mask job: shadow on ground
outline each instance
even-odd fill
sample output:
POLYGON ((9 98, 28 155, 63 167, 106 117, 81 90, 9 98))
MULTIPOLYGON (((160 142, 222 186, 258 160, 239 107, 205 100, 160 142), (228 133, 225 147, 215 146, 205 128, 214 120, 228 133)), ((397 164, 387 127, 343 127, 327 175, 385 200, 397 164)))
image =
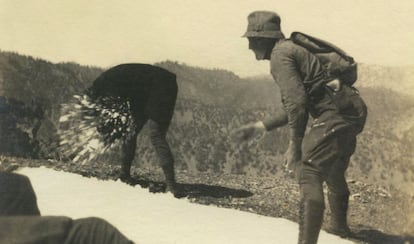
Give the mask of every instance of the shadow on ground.
POLYGON ((205 197, 224 198, 228 197, 237 198, 244 198, 249 197, 253 195, 254 194, 250 192, 245 190, 228 188, 227 187, 207 185, 203 184, 179 184, 179 186, 185 194, 186 192, 189 197, 205 197))
MULTIPOLYGON (((226 187, 212 185, 200 184, 186 184, 178 183, 178 189, 183 197, 188 197, 192 198, 199 197, 227 198, 229 197, 234 198, 244 198, 249 197, 254 194, 246 190, 238 189, 234 189, 226 187)), ((143 188, 148 188, 151 193, 165 192, 165 184, 162 182, 132 178, 130 178, 126 183, 134 186, 139 185, 143 188)))
POLYGON ((414 236, 399 236, 385 233, 378 230, 373 229, 369 228, 363 228, 355 232, 354 234, 355 235, 348 239, 350 239, 359 243, 378 244, 414 244, 414 236))

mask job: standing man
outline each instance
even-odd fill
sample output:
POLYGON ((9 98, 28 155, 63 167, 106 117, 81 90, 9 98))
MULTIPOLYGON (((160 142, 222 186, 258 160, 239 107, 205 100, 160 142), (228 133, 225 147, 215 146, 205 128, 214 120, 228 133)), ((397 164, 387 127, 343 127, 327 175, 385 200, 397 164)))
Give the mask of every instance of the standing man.
MULTIPOLYGON (((130 171, 131 165, 135 155, 137 143, 137 136, 143 127, 147 122, 150 132, 150 139, 160 160, 160 164, 165 176, 166 190, 176 195, 177 191, 174 168, 174 159, 169 146, 166 140, 166 136, 174 111, 177 94, 177 90, 176 75, 162 68, 146 64, 122 64, 111 68, 100 75, 88 90, 87 95, 96 103, 109 103, 120 100, 127 103, 129 107, 129 112, 132 116, 132 122, 133 126, 132 131, 128 131, 121 136, 117 135, 123 140, 122 151, 122 157, 121 180, 125 182, 130 182, 131 178, 130 171)), ((103 134, 107 143, 111 143, 114 140, 112 132, 124 130, 126 128, 112 128, 114 124, 104 125, 97 129, 103 134)))
POLYGON ((291 170, 295 170, 299 181, 300 190, 299 231, 299 243, 317 243, 323 219, 324 205, 323 182, 327 183, 329 191, 328 196, 329 204, 332 214, 331 231, 345 237, 351 233, 346 220, 348 205, 349 191, 344 175, 356 145, 356 135, 362 131, 365 122, 367 110, 365 105, 355 89, 341 82, 338 78, 327 71, 316 55, 289 39, 285 39, 280 27, 281 18, 275 13, 267 11, 254 11, 248 17, 248 24, 247 31, 244 36, 248 38, 249 47, 255 54, 257 60, 270 60, 271 73, 280 89, 283 107, 273 118, 245 125, 235 132, 240 139, 248 139, 257 132, 270 130, 287 124, 289 128, 289 145, 285 155, 285 162, 291 170), (304 137, 309 115, 313 118, 309 133, 304 137))

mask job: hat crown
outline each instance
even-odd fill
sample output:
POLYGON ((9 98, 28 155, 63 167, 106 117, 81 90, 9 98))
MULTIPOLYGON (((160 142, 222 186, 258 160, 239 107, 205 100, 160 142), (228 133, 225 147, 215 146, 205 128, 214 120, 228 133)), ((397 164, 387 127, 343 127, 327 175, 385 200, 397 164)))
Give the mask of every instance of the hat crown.
POLYGON ((247 37, 257 37, 278 38, 282 38, 283 36, 280 26, 281 20, 280 16, 274 12, 266 11, 255 11, 248 15, 248 23, 247 30, 244 36, 247 37))

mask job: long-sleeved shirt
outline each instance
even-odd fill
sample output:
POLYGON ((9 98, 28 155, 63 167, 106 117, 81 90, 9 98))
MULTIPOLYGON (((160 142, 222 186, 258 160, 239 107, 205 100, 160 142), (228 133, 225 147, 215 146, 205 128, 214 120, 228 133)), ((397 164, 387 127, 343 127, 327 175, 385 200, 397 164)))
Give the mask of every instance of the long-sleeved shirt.
POLYGON ((265 123, 266 128, 272 128, 272 123, 280 123, 287 120, 290 131, 290 138, 303 137, 305 132, 308 119, 308 114, 311 114, 313 118, 318 118, 319 122, 323 121, 326 126, 326 134, 344 127, 351 125, 340 113, 335 103, 326 95, 325 84, 334 78, 327 75, 322 65, 317 57, 305 48, 294 43, 289 38, 276 43, 272 51, 270 63, 273 77, 280 89, 285 114, 282 112, 278 113, 278 118, 268 119, 265 123))

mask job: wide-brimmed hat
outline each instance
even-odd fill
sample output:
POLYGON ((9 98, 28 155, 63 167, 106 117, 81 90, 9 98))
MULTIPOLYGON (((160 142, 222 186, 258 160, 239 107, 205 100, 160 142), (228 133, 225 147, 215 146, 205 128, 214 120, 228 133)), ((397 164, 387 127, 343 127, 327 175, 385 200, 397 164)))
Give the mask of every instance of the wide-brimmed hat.
POLYGON ((247 16, 248 22, 247 30, 243 37, 253 37, 274 38, 279 39, 285 37, 281 31, 280 25, 281 21, 280 17, 277 13, 269 11, 255 11, 251 13, 247 16))

